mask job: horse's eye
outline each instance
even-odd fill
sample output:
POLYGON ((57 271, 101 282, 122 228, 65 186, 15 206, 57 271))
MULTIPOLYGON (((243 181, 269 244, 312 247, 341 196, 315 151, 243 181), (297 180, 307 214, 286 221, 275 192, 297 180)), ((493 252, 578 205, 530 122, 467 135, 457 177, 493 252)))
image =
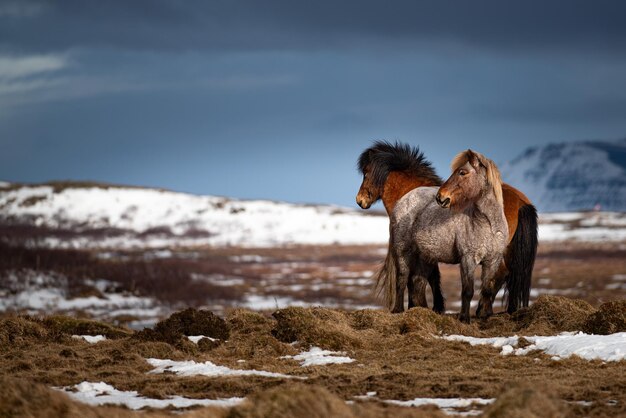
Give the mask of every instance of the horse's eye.
POLYGON ((466 171, 462 170, 460 170, 459 173, 460 176, 464 176, 468 173, 466 171))

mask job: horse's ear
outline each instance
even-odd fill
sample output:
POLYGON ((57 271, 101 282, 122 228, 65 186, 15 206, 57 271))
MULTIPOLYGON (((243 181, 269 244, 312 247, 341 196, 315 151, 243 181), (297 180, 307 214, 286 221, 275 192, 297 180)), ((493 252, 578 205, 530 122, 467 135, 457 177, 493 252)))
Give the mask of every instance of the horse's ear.
POLYGON ((466 155, 469 163, 473 166, 475 170, 478 170, 480 166, 482 163, 477 153, 473 152, 470 148, 466 151, 466 155))

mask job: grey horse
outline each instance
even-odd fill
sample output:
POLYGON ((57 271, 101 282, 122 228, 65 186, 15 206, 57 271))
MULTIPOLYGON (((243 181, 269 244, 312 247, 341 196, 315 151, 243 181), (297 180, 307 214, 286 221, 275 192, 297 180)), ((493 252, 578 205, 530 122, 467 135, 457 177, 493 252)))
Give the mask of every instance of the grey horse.
POLYGON ((404 291, 409 280, 413 280, 417 300, 413 301, 414 306, 427 306, 424 294, 427 279, 438 262, 460 264, 462 287, 462 305, 459 320, 469 323, 470 319, 469 310, 474 291, 474 272, 479 263, 482 267, 481 304, 485 307, 480 314, 485 317, 492 314, 492 299, 495 287, 494 278, 500 268, 504 268, 503 256, 508 240, 508 228, 503 207, 500 173, 493 162, 479 153, 468 150, 459 154, 452 162, 452 176, 440 187, 420 187, 408 193, 399 200, 390 217, 390 255, 376 276, 377 288, 392 312, 401 312, 404 308, 404 291))

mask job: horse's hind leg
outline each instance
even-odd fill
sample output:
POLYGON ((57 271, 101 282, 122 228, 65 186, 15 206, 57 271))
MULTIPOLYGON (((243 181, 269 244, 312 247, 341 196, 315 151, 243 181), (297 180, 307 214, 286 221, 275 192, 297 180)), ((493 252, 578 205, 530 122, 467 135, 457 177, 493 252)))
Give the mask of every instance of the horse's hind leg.
POLYGON ((394 313, 404 312, 404 292, 410 278, 411 270, 411 266, 410 257, 403 253, 397 255, 395 260, 396 264, 397 277, 395 282, 396 286, 394 306, 390 312, 394 313))
POLYGON ((471 257, 465 257, 461 262, 462 299, 462 304, 459 319, 461 322, 470 323, 470 306, 474 291, 474 279, 473 274, 477 264, 471 257))
POLYGON ((481 291, 481 295, 479 303, 480 311, 478 308, 476 315, 482 319, 486 319, 493 314, 493 302, 498 291, 497 282, 500 276, 505 276, 506 272, 506 268, 503 269, 503 262, 484 262, 482 268, 481 278, 482 282, 481 291))

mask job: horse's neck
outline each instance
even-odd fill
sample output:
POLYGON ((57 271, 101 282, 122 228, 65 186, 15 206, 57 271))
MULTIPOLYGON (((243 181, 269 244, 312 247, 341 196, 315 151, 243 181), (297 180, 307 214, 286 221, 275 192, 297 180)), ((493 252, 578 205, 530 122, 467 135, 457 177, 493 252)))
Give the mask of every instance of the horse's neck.
POLYGON ((508 228, 503 206, 502 204, 498 203, 493 193, 487 192, 476 201, 471 209, 480 214, 489 222, 493 231, 500 230, 506 231, 508 235, 508 228))
POLYGON ((401 172, 390 172, 384 185, 383 192, 381 198, 388 215, 392 212, 397 202, 408 192, 418 187, 436 186, 439 185, 431 180, 417 177, 401 172))

